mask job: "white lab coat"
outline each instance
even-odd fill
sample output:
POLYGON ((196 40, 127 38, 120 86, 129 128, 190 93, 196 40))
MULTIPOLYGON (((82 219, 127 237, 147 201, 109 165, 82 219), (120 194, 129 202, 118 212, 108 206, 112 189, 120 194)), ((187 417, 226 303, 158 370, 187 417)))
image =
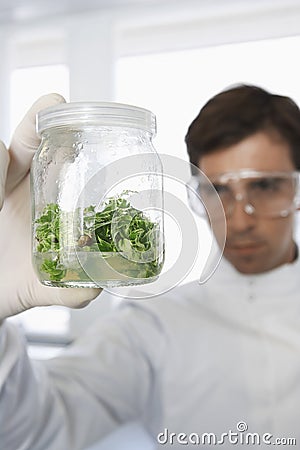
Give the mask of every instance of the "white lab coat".
MULTIPOLYGON (((222 433, 237 432, 237 424, 242 421, 247 424, 248 431, 238 433, 239 439, 247 433, 272 434, 271 443, 277 438, 296 438, 298 443, 284 448, 300 448, 300 260, 260 275, 241 275, 224 260, 214 275, 204 286, 193 282, 175 289, 168 294, 151 300, 132 301, 94 324, 90 330, 60 356, 51 360, 33 363, 27 358, 24 342, 10 323, 1 327, 0 343, 0 450, 77 450, 85 448, 127 421, 139 419, 155 439, 160 432, 160 448, 212 448, 212 445, 195 445, 196 434, 214 432, 220 442, 222 433), (188 445, 179 443, 189 439, 193 442, 188 445)), ((225 436, 223 448, 252 448, 241 444, 229 444, 225 436)), ((271 448, 261 442, 256 448, 271 448)))

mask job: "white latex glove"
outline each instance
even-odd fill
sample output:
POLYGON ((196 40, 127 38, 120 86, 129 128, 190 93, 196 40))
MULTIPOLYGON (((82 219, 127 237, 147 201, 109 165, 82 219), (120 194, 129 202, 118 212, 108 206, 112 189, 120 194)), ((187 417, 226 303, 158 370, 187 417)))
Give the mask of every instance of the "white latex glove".
POLYGON ((49 106, 64 102, 64 98, 57 94, 49 94, 38 99, 33 105, 17 128, 13 136, 11 145, 8 151, 0 140, 0 204, 2 208, 0 215, 0 321, 7 317, 36 306, 61 305, 77 308, 85 306, 100 293, 102 289, 79 289, 46 287, 39 282, 32 265, 31 258, 31 210, 29 172, 31 161, 40 141, 35 130, 35 118, 37 112, 49 106))

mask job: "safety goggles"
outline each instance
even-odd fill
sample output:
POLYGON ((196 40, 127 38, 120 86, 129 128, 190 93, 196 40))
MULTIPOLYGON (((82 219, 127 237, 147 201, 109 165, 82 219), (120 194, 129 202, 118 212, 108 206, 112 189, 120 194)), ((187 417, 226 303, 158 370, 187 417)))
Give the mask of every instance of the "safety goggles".
POLYGON ((237 201, 242 204, 244 212, 247 214, 259 217, 271 218, 286 217, 300 207, 300 172, 295 171, 289 172, 279 172, 256 171, 248 169, 244 169, 236 172, 228 172, 214 176, 209 179, 201 174, 193 176, 188 184, 188 196, 191 207, 198 215, 204 216, 208 210, 211 217, 215 219, 225 213, 226 218, 230 218, 234 212, 237 201), (215 198, 217 192, 224 211, 223 212, 215 198))

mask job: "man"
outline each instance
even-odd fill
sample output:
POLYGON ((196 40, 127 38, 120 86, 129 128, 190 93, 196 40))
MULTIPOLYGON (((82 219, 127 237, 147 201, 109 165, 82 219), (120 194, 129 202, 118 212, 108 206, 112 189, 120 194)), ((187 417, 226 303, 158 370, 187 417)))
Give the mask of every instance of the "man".
MULTIPOLYGON (((288 173, 298 170, 300 166, 300 155, 299 146, 300 130, 298 126, 299 114, 296 106, 289 99, 278 96, 272 96, 258 88, 243 86, 223 93, 210 101, 191 125, 186 140, 191 162, 200 168, 214 184, 221 197, 227 216, 227 240, 224 255, 238 271, 245 273, 260 273, 295 259, 296 246, 293 237, 293 213, 280 218, 280 207, 278 214, 272 210, 272 198, 279 201, 275 195, 276 181, 281 179, 277 176, 272 180, 262 176, 264 184, 259 185, 259 179, 250 172, 252 192, 255 203, 261 199, 261 211, 245 214, 245 204, 248 200, 242 197, 233 210, 227 211, 228 192, 218 180, 218 175, 228 173, 233 175, 233 180, 237 179, 234 173, 242 169, 251 169, 262 172, 284 172, 288 173), (265 196, 266 202, 262 201, 261 196, 265 196)), ((287 196, 287 208, 293 205, 293 197, 287 196)), ((241 179, 247 178, 247 174, 241 174, 241 179)))
MULTIPOLYGON (((201 286, 196 282, 177 288, 160 298, 127 303, 113 314, 98 322, 60 357, 38 364, 29 362, 22 338, 7 322, 2 323, 0 338, 0 444, 4 450, 76 450, 92 444, 122 423, 139 418, 160 446, 172 448, 219 445, 238 448, 255 444, 262 448, 281 443, 275 439, 295 439, 300 442, 298 418, 300 400, 299 259, 293 235, 294 218, 298 205, 300 154, 300 110, 290 99, 274 95, 254 86, 237 86, 219 94, 208 102, 190 127, 186 139, 190 160, 210 178, 221 198, 227 222, 227 240, 222 263, 209 281, 201 286)), ((44 304, 82 305, 96 295, 98 291, 48 289, 38 285, 29 262, 30 247, 25 241, 29 233, 27 177, 30 159, 37 142, 33 130, 32 114, 42 106, 61 101, 56 95, 40 99, 17 131, 11 147, 7 184, 7 193, 0 219, 2 260, 0 318, 4 318, 29 307, 44 304), (21 264, 22 271, 14 271, 21 264)), ((200 181, 199 192, 205 202, 209 202, 209 195, 200 181)), ((290 441, 288 448, 295 448, 294 441, 290 441)), ((220 239, 218 227, 215 238, 220 239)))

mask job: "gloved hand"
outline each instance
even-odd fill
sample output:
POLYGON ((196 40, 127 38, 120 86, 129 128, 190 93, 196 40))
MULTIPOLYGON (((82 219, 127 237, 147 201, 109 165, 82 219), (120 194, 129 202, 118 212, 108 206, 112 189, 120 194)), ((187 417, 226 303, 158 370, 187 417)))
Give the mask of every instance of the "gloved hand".
POLYGON ((49 94, 38 99, 33 105, 15 131, 9 151, 0 140, 0 206, 1 210, 0 215, 0 321, 7 317, 36 306, 57 305, 62 305, 76 308, 85 306, 100 293, 102 289, 89 289, 56 288, 43 286, 38 280, 33 268, 31 260, 31 209, 30 194, 29 171, 32 159, 40 141, 35 130, 35 118, 38 111, 55 104, 65 102, 59 94, 49 94))

